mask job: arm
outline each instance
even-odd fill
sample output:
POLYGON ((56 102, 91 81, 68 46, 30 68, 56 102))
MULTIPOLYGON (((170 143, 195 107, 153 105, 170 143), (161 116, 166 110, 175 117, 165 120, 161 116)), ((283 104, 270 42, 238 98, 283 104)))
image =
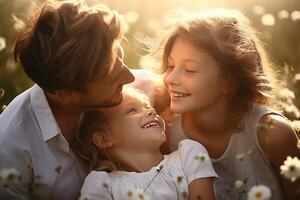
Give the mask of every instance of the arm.
POLYGON ((193 181, 189 184, 189 200, 213 200, 215 199, 215 195, 213 186, 213 182, 212 178, 200 178, 202 179, 197 179, 193 181))
POLYGON ((275 169, 280 181, 285 195, 287 199, 300 199, 300 195, 299 190, 300 180, 292 182, 284 177, 280 174, 280 167, 283 163, 287 156, 296 157, 300 158, 300 152, 297 148, 297 138, 295 132, 289 124, 287 120, 280 116, 271 114, 272 115, 267 115, 261 118, 260 123, 267 124, 271 121, 272 126, 265 130, 257 130, 258 135, 258 139, 261 146, 263 150, 269 159, 270 163, 272 164, 275 169))

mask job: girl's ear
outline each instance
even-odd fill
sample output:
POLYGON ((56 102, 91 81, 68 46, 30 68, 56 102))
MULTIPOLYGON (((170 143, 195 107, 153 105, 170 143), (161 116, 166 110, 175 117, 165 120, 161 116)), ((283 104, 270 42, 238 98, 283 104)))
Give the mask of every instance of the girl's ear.
POLYGON ((99 132, 95 132, 92 136, 92 143, 98 147, 99 149, 103 149, 104 150, 109 148, 113 146, 113 143, 111 139, 107 133, 108 132, 103 132, 97 131, 99 132))
POLYGON ((236 78, 232 74, 228 74, 223 80, 222 82, 223 86, 223 92, 227 94, 231 95, 235 93, 238 87, 238 82, 236 78))

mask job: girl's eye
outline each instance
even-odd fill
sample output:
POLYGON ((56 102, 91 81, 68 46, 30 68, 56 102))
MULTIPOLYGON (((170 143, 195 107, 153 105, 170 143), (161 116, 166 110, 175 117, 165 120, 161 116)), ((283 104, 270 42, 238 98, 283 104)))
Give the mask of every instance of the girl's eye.
POLYGON ((185 69, 185 71, 191 73, 195 73, 196 71, 195 70, 185 69))
POLYGON ((137 111, 135 108, 130 108, 126 110, 126 114, 128 114, 133 113, 137 111))

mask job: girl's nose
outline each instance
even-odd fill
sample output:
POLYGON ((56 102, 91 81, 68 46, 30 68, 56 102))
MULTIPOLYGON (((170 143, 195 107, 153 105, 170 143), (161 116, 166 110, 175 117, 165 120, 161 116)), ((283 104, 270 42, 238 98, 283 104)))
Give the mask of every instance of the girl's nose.
POLYGON ((157 111, 153 108, 149 108, 148 110, 147 108, 146 115, 148 117, 152 117, 157 115, 156 112, 157 111))
POLYGON ((174 70, 174 69, 170 72, 165 74, 165 83, 169 84, 170 85, 178 85, 180 84, 179 73, 181 72, 177 71, 174 70))

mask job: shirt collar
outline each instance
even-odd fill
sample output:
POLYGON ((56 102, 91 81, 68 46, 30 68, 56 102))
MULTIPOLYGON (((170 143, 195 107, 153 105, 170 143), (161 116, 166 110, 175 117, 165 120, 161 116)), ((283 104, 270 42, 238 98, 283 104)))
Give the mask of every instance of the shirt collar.
POLYGON ((41 89, 38 85, 34 85, 31 91, 30 95, 33 111, 35 115, 42 133, 43 139, 43 141, 46 141, 52 138, 61 133, 61 131, 54 117, 45 94, 42 88, 41 89))

